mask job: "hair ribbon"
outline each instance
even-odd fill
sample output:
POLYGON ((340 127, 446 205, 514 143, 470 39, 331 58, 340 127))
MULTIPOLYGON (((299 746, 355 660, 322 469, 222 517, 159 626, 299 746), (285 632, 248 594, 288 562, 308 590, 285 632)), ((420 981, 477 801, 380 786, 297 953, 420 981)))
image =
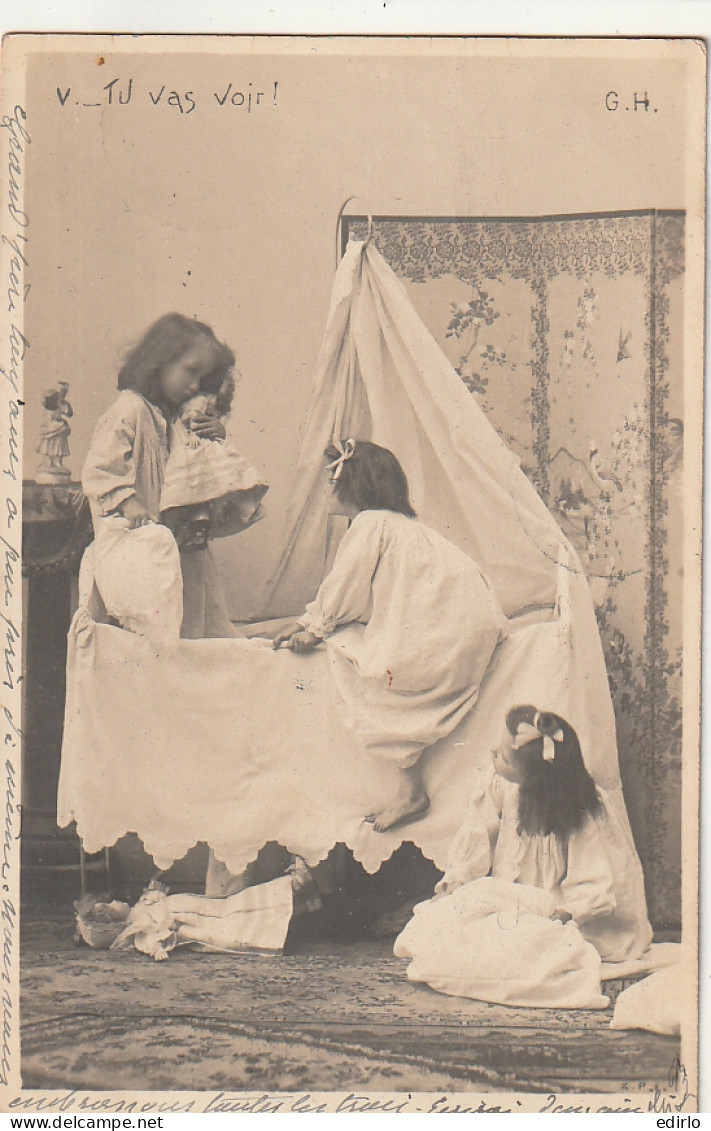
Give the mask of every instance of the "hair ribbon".
POLYGON ((533 725, 522 721, 518 726, 513 745, 513 749, 518 749, 539 738, 543 739, 543 747, 542 756, 544 761, 551 762, 555 759, 555 743, 563 740, 564 736, 562 728, 558 727, 553 735, 543 735, 536 725, 541 712, 536 712, 533 725))
POLYGON ((326 466, 326 470, 331 472, 330 481, 333 484, 338 482, 342 472, 344 463, 352 457, 355 451, 355 442, 351 437, 342 444, 337 441, 334 446, 338 449, 340 453, 337 458, 326 466))
POLYGON ((519 749, 531 742, 536 740, 541 737, 540 733, 536 727, 529 723, 525 722, 520 722, 517 728, 513 744, 513 749, 519 749))

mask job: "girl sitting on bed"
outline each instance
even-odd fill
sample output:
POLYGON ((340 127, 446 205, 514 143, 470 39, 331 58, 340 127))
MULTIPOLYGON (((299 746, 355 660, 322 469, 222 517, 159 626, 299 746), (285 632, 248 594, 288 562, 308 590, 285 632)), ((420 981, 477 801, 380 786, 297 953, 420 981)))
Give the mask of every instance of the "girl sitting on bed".
POLYGON ((412 958, 407 977, 451 994, 520 1005, 585 1005, 581 998, 599 995, 600 958, 610 962, 639 956, 651 940, 648 934, 616 912, 618 885, 625 883, 620 842, 613 817, 585 767, 575 730, 560 716, 523 705, 509 710, 501 742, 493 752, 494 774, 486 788, 472 799, 468 816, 451 845, 448 867, 433 899, 421 905, 395 943, 395 955, 412 958))
POLYGON ((326 452, 330 477, 340 512, 352 519, 330 571, 303 615, 276 638, 275 647, 283 643, 296 652, 308 652, 327 639, 337 685, 344 705, 346 725, 359 736, 368 752, 391 760, 400 768, 398 793, 377 813, 366 818, 378 832, 421 817, 430 805, 419 764, 423 751, 451 732, 476 702, 481 682, 499 642, 507 635, 507 623, 491 586, 474 561, 446 539, 417 521, 409 499, 408 480, 392 452, 371 442, 349 440, 326 452))

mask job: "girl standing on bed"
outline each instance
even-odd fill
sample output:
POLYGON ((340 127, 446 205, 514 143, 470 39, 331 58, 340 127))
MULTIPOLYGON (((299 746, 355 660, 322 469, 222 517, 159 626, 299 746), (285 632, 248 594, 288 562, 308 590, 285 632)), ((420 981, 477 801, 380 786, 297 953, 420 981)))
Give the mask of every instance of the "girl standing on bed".
MULTIPOLYGON (((172 312, 155 321, 126 358, 118 377, 119 397, 97 424, 82 475, 83 489, 90 503, 95 533, 95 566, 99 590, 101 567, 128 532, 161 522, 165 506, 162 495, 171 446, 175 447, 176 423, 186 404, 200 393, 210 395, 231 387, 231 374, 235 360, 231 349, 219 342, 208 325, 172 312)), ((234 635, 214 567, 205 545, 207 520, 203 524, 195 510, 183 509, 189 504, 208 504, 210 498, 197 499, 186 484, 182 493, 174 491, 170 525, 182 547, 204 552, 182 555, 184 590, 182 635, 194 637, 234 635)), ((192 412, 189 431, 200 445, 224 440, 225 426, 214 412, 192 412)), ((156 531, 152 542, 166 560, 176 550, 167 529, 163 537, 156 531)), ((125 609, 131 594, 121 592, 119 576, 117 596, 125 609)), ((256 498, 252 510, 255 515, 260 501, 256 498)))
POLYGON ((307 652, 327 639, 338 688, 344 703, 346 724, 359 735, 368 751, 393 761, 400 770, 398 792, 380 812, 367 818, 378 832, 417 819, 430 805, 423 782, 420 761, 423 751, 451 732, 477 701, 480 684, 498 644, 507 634, 507 623, 491 586, 474 561, 443 537, 417 521, 409 499, 408 480, 392 452, 371 442, 349 440, 326 452, 331 481, 340 512, 352 519, 330 571, 303 615, 276 638, 275 647, 283 643, 296 652, 307 652))
POLYGON ((612 812, 586 769, 575 730, 560 716, 527 705, 510 709, 500 743, 493 752, 494 775, 485 788, 472 799, 468 816, 451 845, 448 867, 431 900, 418 906, 413 918, 395 942, 395 955, 412 958, 407 977, 455 995, 523 1005, 586 1005, 579 998, 599 995, 600 960, 616 962, 639 957, 652 940, 649 926, 621 913, 617 907, 629 905, 624 898, 626 847, 612 812))

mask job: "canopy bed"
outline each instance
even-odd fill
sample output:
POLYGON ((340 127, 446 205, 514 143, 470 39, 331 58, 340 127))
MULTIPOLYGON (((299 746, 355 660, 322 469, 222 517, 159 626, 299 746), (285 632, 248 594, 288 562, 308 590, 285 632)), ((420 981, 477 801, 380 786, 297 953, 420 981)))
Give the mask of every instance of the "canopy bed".
POLYGON ((267 842, 276 841, 314 865, 336 844, 345 843, 368 871, 375 871, 405 840, 416 844, 440 869, 476 784, 491 771, 490 752, 508 705, 528 701, 564 715, 578 731, 587 765, 602 792, 626 876, 619 911, 639 926, 639 938, 649 940, 642 872, 628 823, 618 769, 615 720, 600 636, 588 582, 577 554, 542 499, 419 317, 403 286, 368 238, 349 242, 337 271, 311 406, 303 433, 281 555, 259 601, 263 620, 299 613, 322 579, 339 532, 329 515, 322 454, 332 440, 355 435, 395 450, 407 474, 417 516, 472 556, 488 576, 511 623, 511 635, 498 647, 472 712, 425 754, 424 774, 432 807, 422 819, 379 834, 364 820, 390 788, 391 767, 367 754, 344 725, 331 673, 332 640, 305 657, 278 651, 251 626, 249 639, 182 640, 168 656, 150 658, 139 637, 105 622, 94 585, 90 550, 82 565, 79 606, 70 630, 67 703, 57 815, 61 827, 74 820, 87 852, 95 852, 133 831, 161 869, 204 840, 234 873, 244 868, 267 842))

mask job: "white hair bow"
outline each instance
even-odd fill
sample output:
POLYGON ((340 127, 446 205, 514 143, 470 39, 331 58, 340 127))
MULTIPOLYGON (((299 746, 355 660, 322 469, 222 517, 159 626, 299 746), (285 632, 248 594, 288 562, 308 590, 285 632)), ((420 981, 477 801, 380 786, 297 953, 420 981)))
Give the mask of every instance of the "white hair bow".
POLYGON ((326 470, 331 472, 330 479, 330 483, 337 483, 342 473, 344 463, 353 456, 355 449, 355 442, 352 438, 348 438, 342 446, 338 441, 334 446, 340 451, 338 457, 332 462, 326 466, 326 470))
POLYGON ((539 738, 543 739, 543 746, 542 757, 547 762, 552 762, 555 757, 555 743, 563 740, 564 736, 563 729, 559 726, 553 735, 542 735, 537 725, 540 717, 540 712, 536 712, 533 724, 522 722, 518 725, 513 745, 514 749, 518 749, 539 738))

